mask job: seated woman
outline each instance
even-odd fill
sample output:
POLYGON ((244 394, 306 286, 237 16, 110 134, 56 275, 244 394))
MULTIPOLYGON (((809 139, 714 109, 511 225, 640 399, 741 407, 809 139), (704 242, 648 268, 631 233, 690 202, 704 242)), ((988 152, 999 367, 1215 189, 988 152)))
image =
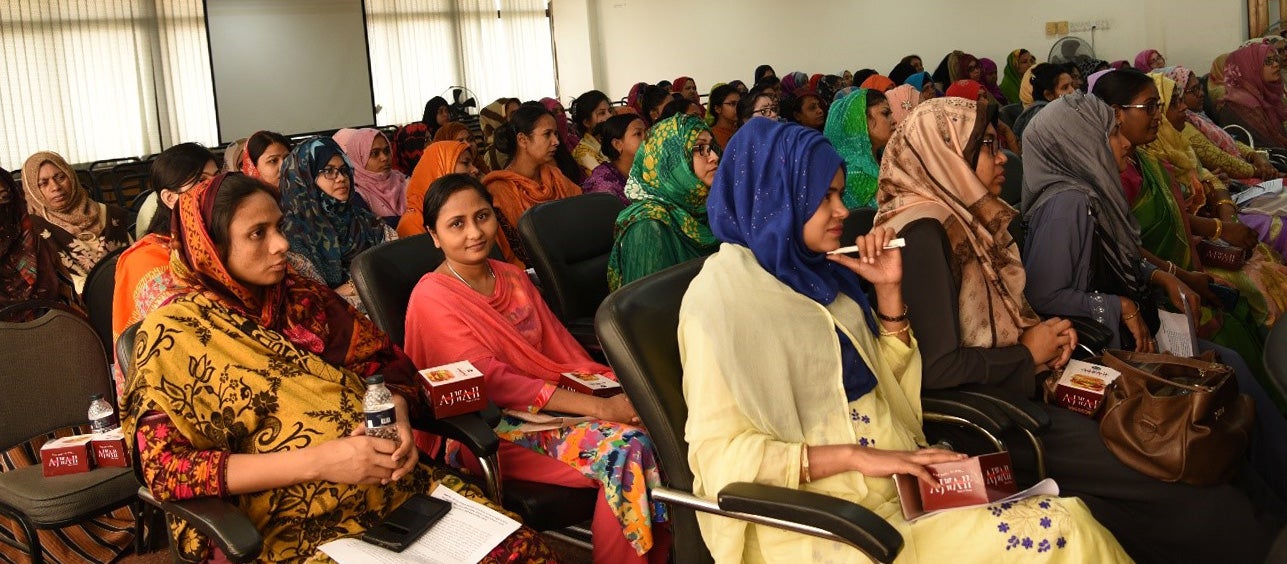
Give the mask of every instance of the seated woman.
MULTIPOLYGON (((58 250, 49 239, 40 237, 31 218, 23 191, 18 188, 9 171, 0 168, 0 250, 0 262, 4 267, 0 272, 0 308, 31 300, 45 300, 59 302, 74 310, 81 310, 80 300, 75 291, 72 280, 58 259, 58 250)), ((0 321, 26 321, 28 318, 9 318, 0 321)))
POLYGON ((409 123, 399 128, 391 141, 395 148, 393 166, 405 176, 409 176, 419 161, 424 149, 440 128, 450 121, 449 105, 445 99, 439 96, 435 96, 426 102, 421 121, 409 123))
POLYGON ((610 101, 606 94, 597 90, 592 90, 583 94, 572 102, 572 121, 580 136, 580 141, 572 151, 572 155, 583 170, 583 175, 588 177, 599 165, 609 161, 600 148, 604 142, 593 135, 597 127, 612 115, 610 101))
POLYGON ((874 74, 865 79, 858 87, 878 91, 883 93, 897 85, 889 78, 879 74, 874 74))
MULTIPOLYGON (((906 318, 901 283, 903 277, 900 251, 881 251, 894 232, 882 228, 857 240, 863 259, 824 255, 841 246, 840 236, 847 211, 843 203, 844 163, 821 134, 802 128, 753 119, 732 142, 710 197, 712 227, 723 244, 692 282, 680 307, 678 331, 688 414, 685 430, 695 495, 710 499, 731 482, 754 482, 838 497, 867 507, 896 528, 903 538, 902 558, 911 561, 997 561, 1036 558, 1044 561, 1125 562, 1129 557, 1077 499, 1040 496, 1008 504, 956 510, 911 523, 902 517, 892 474, 911 474, 928 483, 936 483, 923 465, 958 460, 965 455, 926 446, 919 399, 922 362, 906 318), (876 304, 871 306, 860 285, 860 276, 875 286, 876 304)), ((699 512, 703 538, 718 562, 862 562, 865 557, 847 545, 699 512)))
POLYGON ((540 104, 531 103, 521 105, 495 133, 495 148, 508 157, 508 165, 503 169, 495 170, 484 177, 483 182, 495 200, 502 232, 497 241, 508 262, 523 267, 529 258, 517 231, 518 220, 526 210, 537 204, 581 194, 581 188, 561 173, 553 161, 555 151, 559 144, 554 117, 540 104))
POLYGON ((581 186, 584 193, 608 193, 614 195, 625 205, 629 205, 630 201, 625 194, 627 179, 639 148, 643 142, 646 130, 646 125, 641 117, 634 115, 620 115, 611 117, 597 126, 594 136, 602 142, 601 150, 608 161, 597 166, 581 186))
POLYGON ((494 171, 504 169, 508 163, 509 156, 496 148, 496 134, 501 127, 510 121, 522 102, 514 98, 500 98, 482 109, 479 113, 479 123, 485 148, 485 159, 488 169, 494 171))
MULTIPOLYGON (((1023 211, 1027 228, 1022 255, 1027 276, 1024 292, 1032 307, 1041 314, 1089 317, 1108 327, 1113 335, 1108 348, 1154 352, 1153 327, 1157 327, 1156 295, 1165 296, 1176 310, 1187 307, 1199 323, 1213 314, 1202 312, 1196 290, 1185 281, 1195 277, 1182 269, 1170 274, 1165 262, 1155 264, 1143 246, 1141 224, 1129 203, 1131 191, 1124 189, 1119 172, 1130 168, 1132 137, 1140 124, 1095 96, 1076 93, 1051 104, 1051 115, 1041 114, 1025 139, 1023 211)), ((1256 432, 1248 454, 1259 475, 1266 480, 1281 499, 1287 492, 1287 420, 1277 414, 1277 409, 1242 356, 1232 349, 1199 339, 1200 350, 1216 350, 1222 362, 1235 370, 1240 391, 1251 396, 1257 405, 1256 432)), ((1123 73, 1145 76, 1130 69, 1108 74, 1096 86, 1097 91, 1106 85, 1112 92, 1127 85, 1109 77, 1123 73)), ((1223 332, 1241 327, 1226 314, 1223 332)), ((1146 78, 1144 95, 1153 86, 1146 78)))
POLYGON ((675 115, 682 114, 704 119, 704 110, 701 105, 694 102, 686 98, 672 96, 672 99, 666 103, 658 117, 659 122, 675 115))
POLYGON ((780 118, 778 112, 779 107, 777 98, 770 92, 757 89, 749 93, 740 100, 738 110, 739 127, 754 117, 765 117, 776 121, 780 118))
POLYGON ((279 133, 268 131, 258 131, 247 138, 243 146, 238 168, 244 174, 259 179, 269 186, 280 199, 280 173, 282 164, 289 153, 291 148, 291 141, 279 133))
MULTIPOLYGON (((903 264, 904 294, 923 365, 922 386, 926 389, 946 389, 968 384, 986 384, 1029 398, 1039 389, 1039 380, 1064 364, 1077 341, 1069 322, 1056 318, 1040 319, 1024 297, 1026 275, 1008 226, 1018 213, 1000 198, 1006 157, 997 148, 995 107, 971 111, 969 104, 936 100, 918 111, 893 136, 886 151, 880 186, 881 210, 874 225, 895 229, 918 257, 903 264), (938 123, 950 123, 960 136, 946 142, 936 133, 938 123)), ((1263 557, 1265 530, 1255 521, 1249 501, 1232 486, 1200 487, 1164 483, 1147 477, 1123 465, 1103 446, 1096 421, 1065 409, 1041 403, 1052 424, 1041 435, 1048 474, 1059 482, 1061 494, 1081 497, 1096 518, 1117 537, 1132 558, 1139 562, 1216 561, 1256 561, 1263 557), (1230 541, 1209 543, 1209 533, 1230 541), (1193 507, 1211 508, 1200 514, 1193 507), (1232 545, 1239 554, 1227 553, 1232 545)))
POLYGON ((340 147, 330 137, 314 137, 301 142, 291 153, 282 167, 281 207, 283 215, 282 230, 292 245, 287 259, 296 272, 302 276, 323 283, 356 307, 362 309, 362 303, 350 278, 350 263, 360 253, 383 242, 396 239, 396 232, 373 214, 361 196, 353 191, 353 168, 340 147))
MULTIPOLYGON (((180 197, 175 216, 176 248, 171 267, 187 292, 147 316, 136 340, 151 353, 140 356, 123 402, 123 425, 127 442, 137 442, 145 481, 156 498, 170 500, 210 496, 230 498, 256 525, 263 538, 263 561, 302 561, 316 557, 319 545, 346 536, 357 536, 414 493, 428 493, 436 486, 448 487, 480 503, 495 506, 476 489, 445 469, 421 465, 411 435, 410 416, 425 409, 417 388, 415 366, 374 325, 321 284, 295 274, 285 261, 289 242, 277 227, 283 217, 267 188, 243 175, 222 175, 180 197), (366 376, 383 375, 396 405, 400 443, 364 436, 361 408, 366 376)), ((524 527, 487 555, 489 561, 523 561, 527 558, 550 559, 552 555, 531 530, 524 527)), ((210 558, 209 543, 187 522, 172 520, 170 545, 185 562, 210 558)))
MULTIPOLYGON (((691 77, 683 76, 678 78, 671 84, 670 88, 671 92, 700 105, 700 97, 699 90, 695 82, 691 77)), ((703 107, 703 115, 706 114, 703 107)))
POLYGON ((904 120, 921 101, 919 93, 915 88, 910 85, 902 85, 885 92, 886 98, 891 110, 890 119, 893 126, 896 126, 904 120))
POLYGON ((1220 112, 1223 108, 1226 89, 1224 75, 1228 58, 1231 53, 1225 53, 1216 57, 1213 61, 1206 81, 1208 100, 1204 108, 1207 115, 1222 119, 1220 112))
POLYGON ((667 90, 658 86, 647 85, 641 92, 639 103, 640 105, 640 115, 644 117, 650 125, 656 123, 662 119, 661 114, 665 107, 672 99, 671 93, 667 90))
POLYGON ((940 94, 929 73, 925 72, 921 72, 912 75, 903 83, 912 86, 920 92, 920 101, 923 102, 936 97, 940 94))
POLYGON ((664 507, 651 501, 649 491, 660 483, 651 443, 624 393, 604 399, 557 387, 562 372, 597 373, 615 379, 611 368, 593 361, 543 302, 539 292, 520 268, 487 258, 500 228, 488 193, 473 177, 458 174, 442 177, 431 186, 424 203, 425 226, 446 258, 436 271, 423 277, 412 293, 407 313, 407 352, 419 368, 467 360, 484 373, 487 397, 507 411, 522 412, 552 411, 592 417, 587 421, 550 430, 526 431, 521 418, 506 414, 496 432, 502 439, 500 453, 503 478, 579 487, 597 487, 600 491, 592 522, 594 562, 664 562, 668 555, 668 536, 659 524, 665 521, 664 507))
POLYGON ((826 124, 828 115, 826 106, 816 92, 806 89, 800 89, 791 96, 783 98, 782 103, 781 115, 787 120, 821 132, 826 124))
MULTIPOLYGON (((208 180, 220 171, 215 157, 207 148, 195 143, 183 143, 169 148, 158 155, 151 165, 149 183, 157 192, 161 210, 153 216, 147 228, 147 234, 123 252, 117 261, 112 308, 112 333, 114 342, 122 331, 174 297, 178 286, 169 269, 171 248, 171 219, 173 206, 181 194, 208 180)), ((123 381, 118 381, 118 398, 122 391, 123 381)))
POLYGON ((472 157, 472 145, 462 141, 447 140, 433 142, 427 147, 409 181, 406 197, 406 211, 401 217, 397 226, 397 237, 404 238, 425 233, 422 209, 424 196, 433 182, 448 174, 466 174, 477 177, 479 173, 476 165, 477 159, 472 157))
POLYGON ((715 140, 720 147, 725 147, 737 129, 739 124, 738 109, 742 95, 729 85, 722 85, 713 90, 708 101, 713 119, 710 123, 715 140))
MULTIPOLYGON (((481 175, 491 171, 486 168, 483 156, 479 149, 478 141, 471 130, 465 124, 458 122, 450 122, 441 128, 433 138, 432 142, 445 141, 454 141, 465 142, 470 145, 469 149, 473 157, 474 166, 481 175)), ((413 204, 419 206, 420 202, 409 198, 408 206, 413 204)))
POLYGON ((372 128, 356 129, 345 128, 336 132, 332 137, 343 150, 349 162, 354 164, 354 188, 368 205, 373 213, 391 226, 396 226, 399 218, 405 211, 407 175, 392 169, 391 147, 389 141, 381 131, 372 128))
POLYGON ((1138 53, 1134 59, 1134 68, 1142 72, 1147 73, 1166 67, 1166 61, 1164 56, 1156 50, 1152 49, 1147 49, 1138 53))
MULTIPOLYGON (((923 63, 920 57, 916 55, 909 55, 900 60, 890 71, 887 76, 897 84, 903 84, 907 78, 916 73, 923 71, 923 63)), ((850 85, 857 86, 857 84, 853 84, 851 77, 850 85)))
POLYGON ((1035 65, 1036 59, 1027 49, 1016 49, 1007 56, 1005 69, 1000 87, 1006 100, 1010 103, 1020 103, 1019 93, 1022 78, 1031 67, 1035 65))
POLYGON ((31 155, 24 164, 22 174, 22 185, 34 232, 53 243, 59 260, 72 278, 77 295, 82 291, 88 274, 101 259, 114 250, 130 245, 133 239, 129 227, 133 220, 131 212, 122 207, 95 202, 82 186, 75 172, 58 153, 43 151, 31 155))
POLYGON ((1026 103, 1024 111, 1016 118, 1013 129, 1014 133, 1021 139, 1024 131, 1031 120, 1047 104, 1063 96, 1076 90, 1068 66, 1043 63, 1032 68, 1032 74, 1030 82, 1032 92, 1040 95, 1030 103, 1026 103))
POLYGON ((994 99, 1000 107, 1009 104, 1008 100, 998 84, 998 65, 992 59, 986 58, 980 58, 979 63, 982 78, 979 81, 994 99))
MULTIPOLYGON (((948 97, 956 97, 975 101, 981 105, 989 105, 999 110, 999 104, 981 82, 970 80, 958 80, 950 86, 945 94, 948 97)), ((997 130, 997 137, 998 147, 1018 154, 1022 153, 1018 135, 1003 122, 997 121, 994 126, 997 130)))
POLYGON ((846 185, 842 198, 848 209, 863 207, 875 207, 878 175, 880 164, 877 156, 885 146, 893 132, 892 110, 884 94, 876 90, 860 89, 842 98, 833 105, 825 129, 826 137, 846 161, 846 185))
POLYGON ((619 214, 614 229, 614 242, 608 263, 608 283, 612 291, 632 281, 693 258, 708 255, 717 249, 707 223, 706 198, 719 161, 719 152, 707 125, 700 119, 685 115, 677 115, 658 123, 649 131, 637 154, 627 182, 626 195, 633 203, 619 214))
MULTIPOLYGON (((1166 75, 1176 82, 1176 87, 1182 89, 1184 106, 1188 109, 1182 115, 1184 122, 1171 124, 1180 130, 1183 137, 1192 147, 1203 167, 1217 173, 1222 172, 1231 178, 1253 185, 1265 180, 1279 178, 1283 175, 1272 166, 1265 152, 1258 151, 1243 143, 1237 141, 1226 131, 1211 120, 1204 111, 1206 97, 1200 78, 1184 66, 1175 66, 1166 75)), ((1287 252, 1287 247, 1281 247, 1279 253, 1287 252)))
POLYGON ((1283 63, 1278 53, 1272 46, 1262 43, 1257 43, 1239 49, 1229 54, 1225 64, 1224 85, 1222 104, 1216 115, 1217 122, 1223 126, 1238 125, 1250 132, 1257 147, 1287 149, 1287 104, 1284 100, 1281 70, 1283 63))

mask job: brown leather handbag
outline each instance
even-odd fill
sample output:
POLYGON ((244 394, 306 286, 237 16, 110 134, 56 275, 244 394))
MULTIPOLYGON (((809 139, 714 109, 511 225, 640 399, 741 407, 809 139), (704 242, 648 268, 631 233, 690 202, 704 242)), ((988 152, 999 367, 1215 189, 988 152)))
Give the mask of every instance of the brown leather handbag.
POLYGON ((1126 465, 1146 475, 1167 482, 1182 482, 1195 485, 1211 485, 1225 482, 1234 472, 1248 444, 1255 413, 1251 398, 1239 392, 1236 379, 1230 367, 1213 362, 1209 352, 1194 359, 1170 355, 1104 350, 1101 363, 1122 373, 1106 397, 1100 430, 1101 438, 1112 453, 1126 465))

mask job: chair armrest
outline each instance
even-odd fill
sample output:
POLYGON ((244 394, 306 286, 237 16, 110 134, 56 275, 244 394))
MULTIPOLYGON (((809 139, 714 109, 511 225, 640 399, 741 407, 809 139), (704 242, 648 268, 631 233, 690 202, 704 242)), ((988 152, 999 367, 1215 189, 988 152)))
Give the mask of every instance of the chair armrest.
POLYGON ((774 486, 744 482, 730 484, 721 490, 717 497, 719 508, 723 510, 754 515, 807 526, 822 530, 842 538, 878 562, 892 562, 903 547, 904 540, 895 528, 879 516, 864 507, 846 500, 821 494, 774 486))
POLYGON ((480 458, 492 455, 498 451, 500 441, 488 420, 485 411, 462 414, 441 419, 436 419, 429 417, 422 417, 413 421, 413 428, 457 441, 464 445, 471 453, 480 458))
POLYGON ((945 415, 965 419, 998 437, 1014 425, 1008 415, 990 400, 970 395, 953 389, 949 390, 922 390, 922 406, 924 412, 945 415))
POLYGON ((175 501, 159 501, 153 497, 147 487, 140 487, 138 495, 143 501, 183 520, 195 527, 214 542, 227 556, 232 562, 246 562, 255 561, 262 549, 262 537, 246 515, 235 505, 221 498, 206 497, 175 501))
POLYGON ((1091 318, 1074 316, 1064 318, 1072 323, 1073 327, 1077 334, 1080 344, 1097 353, 1107 347, 1112 341, 1113 333, 1111 329, 1103 324, 1091 318))
POLYGON ((992 386, 973 384, 957 387, 953 390, 965 395, 981 398, 989 401, 1004 412, 1012 422, 1021 428, 1034 433, 1040 433, 1046 431, 1051 423, 1049 416, 1037 403, 1018 394, 992 386))

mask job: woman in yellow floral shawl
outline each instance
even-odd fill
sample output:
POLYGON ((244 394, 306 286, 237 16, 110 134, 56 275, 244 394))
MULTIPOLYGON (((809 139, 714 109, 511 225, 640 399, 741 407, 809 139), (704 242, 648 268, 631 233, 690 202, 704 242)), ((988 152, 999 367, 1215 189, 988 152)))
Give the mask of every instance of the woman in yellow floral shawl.
MULTIPOLYGON (((414 493, 427 493, 440 483, 486 504, 485 496, 444 470, 418 464, 408 416, 422 408, 412 363, 375 326, 326 286, 292 273, 284 259, 289 245, 279 229, 281 213, 267 187, 241 174, 222 175, 182 195, 176 207, 171 270, 189 291, 145 318, 136 338, 136 369, 124 395, 124 426, 128 440, 138 442, 145 481, 158 499, 216 496, 233 498, 264 537, 262 559, 273 562, 315 560, 319 545, 341 537, 359 535, 414 493), (362 422, 363 378, 382 373, 395 397, 401 443, 364 436, 362 422)), ((488 555, 488 561, 542 561, 551 555, 530 529, 520 529, 488 555)), ((171 520, 171 541, 182 561, 209 558, 209 542, 184 521, 171 520)))
POLYGON ((707 220, 706 201, 718 162, 718 147, 713 141, 713 134, 702 119, 681 113, 654 124, 638 151, 625 188, 627 197, 634 203, 619 213, 614 230, 614 243, 608 263, 608 282, 612 290, 632 281, 690 259, 714 253, 718 243, 711 233, 707 220))

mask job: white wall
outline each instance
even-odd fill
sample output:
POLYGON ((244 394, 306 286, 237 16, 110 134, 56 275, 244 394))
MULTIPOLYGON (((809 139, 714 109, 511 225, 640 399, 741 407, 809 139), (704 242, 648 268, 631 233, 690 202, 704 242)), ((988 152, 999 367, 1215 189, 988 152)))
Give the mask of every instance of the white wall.
POLYGON ((1137 52, 1150 47, 1162 51, 1169 61, 1207 72, 1213 58, 1236 47, 1246 36, 1245 2, 1238 0, 919 0, 880 2, 867 0, 552 0, 561 94, 565 99, 595 86, 614 99, 622 97, 635 82, 670 80, 682 75, 692 76, 704 92, 714 83, 738 78, 749 82, 756 65, 770 63, 780 76, 792 71, 833 73, 870 67, 886 74, 903 55, 919 53, 930 71, 946 53, 956 48, 1003 64, 1007 53, 1022 46, 1044 60, 1056 38, 1045 36, 1045 21, 1110 21, 1110 29, 1095 33, 1096 56, 1105 60, 1132 59, 1137 52))

